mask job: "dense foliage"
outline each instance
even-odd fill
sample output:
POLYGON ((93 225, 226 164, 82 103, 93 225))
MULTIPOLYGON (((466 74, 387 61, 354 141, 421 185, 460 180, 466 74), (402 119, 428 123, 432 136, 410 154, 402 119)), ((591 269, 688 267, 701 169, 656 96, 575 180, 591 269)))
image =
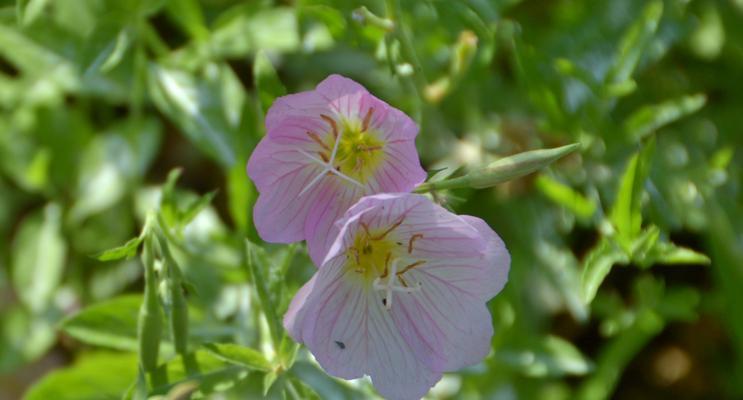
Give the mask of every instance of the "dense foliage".
POLYGON ((741 195, 743 98, 743 0, 424 0, 349 1, 331 0, 260 1, 204 0, 0 0, 0 236, 0 398, 78 399, 210 396, 218 392, 225 398, 365 398, 375 393, 367 380, 348 382, 326 376, 306 351, 288 338, 279 323, 293 294, 315 271, 303 245, 268 245, 259 240, 251 219, 257 192, 245 173, 246 160, 264 133, 264 113, 278 95, 309 89, 334 72, 363 83, 372 93, 412 116, 421 126, 417 147, 432 182, 463 175, 514 153, 580 143, 578 151, 527 177, 460 188, 430 184, 432 198, 456 212, 481 216, 502 236, 513 258, 507 289, 489 303, 495 329, 491 355, 480 365, 447 375, 429 395, 433 398, 743 398, 743 199, 741 195))

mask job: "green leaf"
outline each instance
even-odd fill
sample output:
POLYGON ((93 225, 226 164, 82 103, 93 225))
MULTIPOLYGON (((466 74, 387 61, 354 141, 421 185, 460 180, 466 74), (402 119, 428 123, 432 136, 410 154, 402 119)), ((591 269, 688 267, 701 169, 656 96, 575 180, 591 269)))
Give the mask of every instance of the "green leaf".
POLYGON ((557 160, 579 149, 580 144, 576 143, 560 147, 529 151, 500 159, 483 168, 471 172, 461 177, 434 182, 426 182, 416 187, 414 191, 420 193, 437 190, 471 187, 478 189, 482 189, 529 174, 545 167, 557 160))
POLYGON ((653 105, 645 106, 636 111, 625 120, 624 129, 627 136, 636 141, 640 140, 662 127, 676 121, 701 109, 706 103, 706 96, 702 94, 685 96, 653 105))
POLYGON ((62 322, 61 329, 68 335, 85 343, 93 345, 128 351, 134 351, 138 350, 137 333, 137 324, 139 311, 142 300, 142 295, 125 295, 88 306, 76 314, 69 317, 62 322))
POLYGON ((25 400, 100 400, 105 399, 116 400, 120 399, 135 378, 137 371, 137 362, 135 354, 107 353, 93 353, 82 356, 71 366, 53 371, 45 376, 30 388, 24 397, 25 400))
POLYGON ((593 367, 592 363, 575 347, 569 342, 559 337, 550 335, 539 339, 532 340, 517 346, 505 346, 495 353, 499 361, 516 369, 527 376, 534 377, 562 377, 568 375, 584 375, 590 372, 593 367))
POLYGON ((244 132, 238 132, 246 99, 246 95, 239 81, 232 70, 226 64, 209 64, 204 67, 201 76, 195 76, 183 70, 153 64, 149 70, 149 90, 157 107, 182 129, 184 134, 202 151, 226 168, 231 167, 237 160, 236 150, 242 147, 244 132))
POLYGON ((129 259, 135 256, 138 248, 142 241, 143 237, 136 237, 131 239, 121 246, 107 250, 96 256, 99 261, 108 261, 124 259, 129 259))
POLYGON ((269 371, 264 375, 263 384, 263 397, 267 396, 268 393, 271 388, 276 381, 278 377, 278 374, 274 371, 269 371))
POLYGON ((253 66, 253 71, 254 81, 259 99, 263 110, 267 110, 276 98, 286 94, 286 89, 279 79, 277 74, 270 60, 262 49, 256 54, 253 66))
POLYGON ((299 29, 294 9, 287 7, 277 7, 269 9, 258 10, 252 5, 242 5, 227 12, 225 17, 218 20, 208 43, 209 49, 214 55, 231 58, 239 58, 260 50, 279 52, 289 52, 298 49, 300 45, 299 29))
POLYGON ((686 264, 709 265, 711 262, 710 258, 706 255, 698 252, 697 251, 668 242, 662 242, 657 244, 651 253, 650 256, 655 263, 666 264, 686 264))
POLYGON ((650 252, 657 246, 660 235, 660 229, 656 226, 652 225, 648 227, 634 239, 630 247, 630 259, 634 262, 638 263, 641 267, 649 267, 652 263, 652 261, 648 262, 647 257, 650 252))
POLYGON ((649 173, 652 155, 654 151, 654 138, 637 153, 632 156, 622 177, 616 199, 610 214, 610 219, 617 233, 618 241, 628 253, 632 242, 640 233, 642 222, 641 202, 645 181, 649 173))
POLYGON ((12 373, 43 356, 57 341, 57 336, 55 326, 59 317, 56 311, 33 314, 20 304, 9 307, 4 307, 0 319, 0 346, 3 350, 0 354, 0 375, 12 373))
POLYGON ((251 229, 252 207, 256 199, 256 192, 246 173, 245 166, 243 163, 236 163, 230 170, 227 178, 228 203, 230 214, 235 224, 239 229, 241 233, 245 234, 251 229))
POLYGON ((15 290, 23 303, 35 312, 40 312, 48 307, 56 290, 62 279, 67 249, 61 230, 61 208, 56 204, 51 203, 44 208, 43 215, 34 215, 24 220, 14 241, 12 264, 15 290))
POLYGON ((553 286, 561 295, 566 307, 577 321, 586 321, 589 315, 589 311, 581 296, 581 278, 577 260, 569 248, 555 246, 547 241, 539 241, 534 244, 535 250, 534 252, 539 259, 538 266, 546 277, 552 282, 553 286))
POLYGON ((229 363, 241 366, 250 369, 262 371, 267 371, 271 370, 271 365, 262 353, 257 350, 231 343, 208 343, 203 345, 205 349, 213 354, 218 358, 223 360, 229 363))
POLYGON ((585 304, 590 304, 595 297, 599 287, 609 273, 614 264, 621 263, 625 263, 629 261, 627 257, 623 251, 613 245, 610 240, 603 238, 590 252, 585 258, 581 275, 581 295, 585 304))
POLYGON ((194 39, 198 41, 202 41, 208 39, 209 35, 209 31, 205 24, 205 20, 201 6, 197 0, 170 0, 167 4, 166 9, 169 17, 194 39))
POLYGON ((49 2, 49 0, 17 0, 17 8, 18 20, 20 21, 20 25, 25 26, 29 26, 41 16, 49 2))
POLYGON ((180 224, 186 225, 192 221, 196 216, 208 206, 209 206, 213 199, 217 195, 218 189, 213 191, 209 192, 195 200, 189 205, 186 208, 183 212, 180 218, 180 224))
POLYGON ((656 31, 663 12, 663 1, 659 0, 653 0, 647 4, 643 10, 641 15, 631 27, 625 33, 615 56, 614 62, 607 76, 606 83, 621 83, 629 80, 637 67, 642 57, 649 45, 656 31))
POLYGON ((279 362, 284 370, 289 370, 293 365, 296 359, 297 353, 299 349, 299 344, 295 342, 285 333, 282 337, 278 352, 278 358, 279 362))
POLYGON ((597 207, 595 203, 570 187, 544 174, 540 174, 535 183, 537 188, 547 197, 556 203, 561 205, 569 210, 579 218, 584 220, 588 220, 595 214, 597 207))
MULTIPOLYGON (((150 395, 171 393, 186 384, 195 385, 194 397, 197 397, 226 390, 245 378, 248 374, 245 368, 226 363, 209 351, 203 350, 198 350, 193 353, 189 353, 186 357, 180 356, 176 357, 159 367, 155 375, 167 377, 167 384, 153 388, 150 395)), ((193 387, 188 391, 194 391, 193 387)))

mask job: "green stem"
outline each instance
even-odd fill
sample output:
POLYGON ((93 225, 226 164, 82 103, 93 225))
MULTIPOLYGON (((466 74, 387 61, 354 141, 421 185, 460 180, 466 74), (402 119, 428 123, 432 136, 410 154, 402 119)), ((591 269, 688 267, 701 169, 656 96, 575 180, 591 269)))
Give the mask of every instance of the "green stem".
POLYGON ((661 332, 665 324, 663 320, 649 309, 640 309, 633 325, 606 346, 599 356, 597 362, 598 366, 593 375, 584 382, 580 388, 577 398, 580 400, 601 399, 609 398, 613 391, 623 371, 635 355, 654 337, 661 332))
POLYGON ((182 275, 178 265, 169 249, 168 241, 162 231, 162 225, 155 230, 157 236, 167 275, 166 283, 169 297, 170 297, 170 323, 172 336, 175 349, 178 354, 182 356, 187 371, 191 373, 192 365, 188 362, 188 306, 183 291, 182 275))
POLYGON ((158 57, 162 57, 167 55, 171 52, 167 45, 162 39, 152 25, 148 22, 143 22, 141 26, 141 31, 144 36, 145 42, 148 46, 158 57))
POLYGON ((274 348, 278 349, 280 342, 281 325, 269 295, 266 285, 266 279, 262 273, 262 269, 257 265, 255 252, 253 248, 253 244, 247 240, 245 242, 245 263, 247 267, 247 271, 249 278, 252 282, 257 294, 259 302, 267 321, 269 331, 274 348))
MULTIPOLYGON (((139 313, 138 328, 139 358, 142 370, 150 376, 153 388, 159 384, 157 374, 155 374, 158 364, 159 352, 162 330, 162 310, 158 299, 157 282, 157 277, 154 269, 154 262, 153 245, 151 236, 147 233, 145 239, 142 255, 142 262, 144 266, 145 272, 144 276, 145 280, 144 297, 139 313)), ((148 230, 146 223, 145 231, 148 230)))
POLYGON ((412 77, 419 95, 423 92, 427 84, 423 69, 414 47, 413 43, 405 25, 402 22, 402 10, 400 4, 400 0, 385 0, 387 19, 393 22, 394 26, 393 32, 400 42, 404 59, 412 65, 413 69, 412 77))

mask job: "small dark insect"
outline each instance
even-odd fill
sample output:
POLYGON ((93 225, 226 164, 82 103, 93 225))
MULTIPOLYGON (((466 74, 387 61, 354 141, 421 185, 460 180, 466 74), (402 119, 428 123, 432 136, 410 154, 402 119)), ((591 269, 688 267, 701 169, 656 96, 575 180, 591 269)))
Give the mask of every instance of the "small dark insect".
POLYGON ((345 345, 343 342, 339 341, 335 341, 335 344, 342 350, 344 350, 346 346, 345 345))
POLYGON ((387 302, 386 298, 384 298, 382 299, 382 303, 385 307, 387 303, 387 302))

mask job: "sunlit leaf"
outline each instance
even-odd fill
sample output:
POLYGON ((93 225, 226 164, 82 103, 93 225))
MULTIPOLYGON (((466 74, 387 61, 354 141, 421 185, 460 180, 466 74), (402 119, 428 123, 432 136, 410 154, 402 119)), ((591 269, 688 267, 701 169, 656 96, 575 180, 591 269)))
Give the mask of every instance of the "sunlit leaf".
POLYGON ((624 35, 615 56, 614 62, 607 78, 607 82, 612 83, 619 83, 627 81, 633 74, 656 31, 663 12, 663 2, 659 0, 654 0, 647 3, 643 9, 640 16, 624 35))
POLYGON ((99 261, 109 261, 123 259, 128 259, 135 256, 138 248, 142 241, 142 237, 135 237, 126 242, 124 245, 111 249, 107 250, 96 256, 99 261))
POLYGON ((527 342, 521 347, 503 347, 496 354, 497 359, 501 362, 514 368, 525 375, 533 377, 560 377, 568 375, 584 375, 592 370, 592 363, 576 348, 569 342, 556 336, 547 336, 536 340, 527 342))
POLYGON ((627 135, 634 140, 640 140, 659 128, 694 113, 703 107, 706 102, 706 96, 699 94, 695 95, 687 96, 663 102, 658 104, 645 106, 636 111, 626 119, 624 128, 627 135))
POLYGON ((599 287, 609 273, 612 267, 618 263, 625 263, 629 260, 623 251, 612 244, 610 240, 604 238, 593 248, 585 258, 581 275, 581 293, 583 301, 587 304, 591 303, 596 295, 599 287))
POLYGON ((150 92, 156 105, 177 124, 196 146, 225 167, 231 167, 237 159, 236 152, 243 139, 239 136, 244 134, 237 131, 241 118, 245 96, 239 81, 229 67, 225 65, 210 64, 206 66, 202 77, 196 77, 184 71, 158 65, 152 65, 149 70, 150 82, 150 92))
POLYGON ((546 175, 542 174, 537 179, 535 183, 545 196, 568 209, 578 217, 582 219, 590 219, 596 211, 596 204, 581 194, 570 187, 546 175))
POLYGON ((61 329, 67 334, 76 339, 88 344, 129 351, 136 351, 138 347, 137 338, 137 322, 139 310, 142 300, 141 295, 125 295, 94 304, 67 318, 61 325, 61 329))
POLYGON ((45 207, 42 215, 34 215, 26 219, 20 229, 14 241, 13 250, 13 268, 14 286, 18 295, 23 302, 34 311, 39 312, 48 307, 55 292, 62 279, 67 249, 61 230, 62 209, 56 204, 50 204, 45 207))
POLYGON ((137 366, 136 356, 132 354, 118 353, 92 353, 81 357, 71 366, 54 371, 45 376, 28 390, 24 398, 28 400, 83 400, 120 399, 136 376, 137 366))
POLYGON ((268 110, 270 106, 276 98, 285 94, 286 90, 279 79, 270 59, 269 59, 264 51, 260 51, 256 54, 253 66, 253 74, 258 96, 263 110, 268 110))
POLYGON ((632 156, 628 163, 620 182, 619 190, 611 211, 610 218, 617 232, 617 236, 624 249, 629 252, 630 243, 641 233, 642 215, 641 202, 645 181, 649 173, 655 143, 653 139, 644 145, 641 151, 632 156))

